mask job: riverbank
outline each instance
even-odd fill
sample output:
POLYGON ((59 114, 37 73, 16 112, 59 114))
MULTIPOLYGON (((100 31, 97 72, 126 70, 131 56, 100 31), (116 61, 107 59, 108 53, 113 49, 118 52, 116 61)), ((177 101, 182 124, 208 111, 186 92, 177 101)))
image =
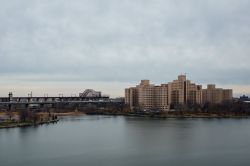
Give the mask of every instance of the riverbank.
POLYGON ((250 116, 247 114, 241 113, 243 114, 229 113, 191 113, 183 112, 159 113, 155 113, 149 112, 151 113, 146 112, 122 113, 123 112, 118 113, 100 112, 94 112, 92 113, 87 113, 87 115, 104 115, 119 116, 123 116, 138 117, 157 118, 167 119, 168 118, 249 118, 250 116))
POLYGON ((249 116, 241 115, 149 115, 133 114, 129 114, 125 116, 143 117, 156 118, 168 119, 166 118, 249 118, 249 116))
MULTIPOLYGON (((99 115, 120 116, 136 117, 149 118, 163 119, 176 118, 183 118, 181 119, 190 118, 248 118, 250 117, 248 114, 244 113, 221 112, 211 113, 198 112, 194 113, 186 112, 102 112, 96 111, 90 112, 84 113, 86 112, 79 112, 73 111, 71 112, 54 112, 53 115, 56 119, 47 120, 40 121, 34 124, 32 121, 28 122, 8 121, 6 121, 0 122, 0 129, 5 128, 23 127, 32 126, 36 126, 44 124, 55 123, 59 121, 60 120, 56 117, 71 116, 75 116, 94 115, 99 115)), ((39 115, 42 116, 49 114, 40 112, 39 115)))
POLYGON ((55 120, 46 121, 42 121, 37 123, 29 122, 1 122, 0 125, 0 129, 7 128, 23 127, 36 126, 46 124, 52 123, 56 123, 60 120, 59 119, 55 119, 55 120))
MULTIPOLYGON (((37 122, 34 124, 32 121, 28 122, 19 122, 16 120, 10 121, 3 120, 5 121, 0 122, 0 129, 7 128, 23 127, 34 126, 42 125, 44 124, 55 123, 59 121, 58 117, 57 119, 49 120, 45 120, 37 122)), ((77 112, 74 111, 70 112, 61 112, 53 113, 53 117, 71 116, 81 116, 86 115, 86 114, 82 112, 77 112)), ((47 113, 40 112, 39 115, 39 116, 44 118, 45 117, 49 114, 47 113)), ((2 112, 0 112, 0 117, 3 117, 1 118, 6 119, 6 113, 2 112)), ((16 112, 12 112, 12 115, 18 115, 18 113, 16 112)))
POLYGON ((53 114, 53 115, 58 116, 82 116, 87 114, 83 112, 65 112, 59 113, 61 112, 56 112, 54 113, 53 114))

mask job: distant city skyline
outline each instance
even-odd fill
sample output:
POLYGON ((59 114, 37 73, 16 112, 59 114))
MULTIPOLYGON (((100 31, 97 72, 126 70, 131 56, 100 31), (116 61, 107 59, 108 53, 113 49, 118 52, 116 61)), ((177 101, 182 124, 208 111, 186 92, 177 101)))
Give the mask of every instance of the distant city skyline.
POLYGON ((125 1, 109 0, 75 0, 71 2, 65 0, 41 1, 28 0, 24 2, 19 0, 6 1, 0 0, 0 18, 1 22, 0 29, 0 96, 7 96, 10 91, 17 96, 26 96, 31 90, 34 95, 43 96, 44 94, 55 95, 62 93, 68 96, 78 93, 89 88, 97 90, 114 97, 124 96, 124 88, 132 86, 142 79, 148 79, 157 84, 171 80, 181 73, 186 73, 190 79, 204 86, 211 83, 223 88, 232 88, 235 96, 246 94, 250 96, 250 67, 249 62, 250 46, 250 1, 242 0, 222 0, 218 1, 212 0, 197 1, 193 0, 182 1, 178 0, 129 0, 125 1))

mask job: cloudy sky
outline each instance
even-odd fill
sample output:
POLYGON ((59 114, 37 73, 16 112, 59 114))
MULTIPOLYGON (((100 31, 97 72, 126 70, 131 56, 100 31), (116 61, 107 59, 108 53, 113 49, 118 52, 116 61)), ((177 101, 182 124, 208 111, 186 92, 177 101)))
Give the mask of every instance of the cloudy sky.
POLYGON ((250 94, 250 10, 250 0, 244 0, 125 0, 121 1, 115 0, 29 0, 22 1, 18 0, 0 0, 0 96, 6 96, 9 91, 13 91, 15 96, 27 95, 29 91, 38 96, 47 93, 54 95, 61 93, 68 95, 76 94, 87 88, 94 88, 114 97, 123 95, 124 88, 136 84, 141 79, 148 79, 157 84, 173 80, 181 73, 187 73, 188 78, 198 84, 215 83, 222 87, 233 87, 236 96, 242 93, 250 94))

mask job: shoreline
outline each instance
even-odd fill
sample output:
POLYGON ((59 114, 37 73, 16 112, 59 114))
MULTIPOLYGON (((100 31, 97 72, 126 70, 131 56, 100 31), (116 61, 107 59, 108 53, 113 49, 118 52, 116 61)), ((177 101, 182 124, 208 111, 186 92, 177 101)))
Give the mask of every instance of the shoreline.
POLYGON ((58 116, 77 116, 88 115, 86 113, 82 112, 61 112, 63 113, 58 112, 54 112, 53 115, 58 116))
POLYGON ((60 117, 61 116, 75 116, 94 115, 103 115, 120 116, 139 117, 159 118, 250 118, 250 115, 243 113, 238 114, 232 113, 184 113, 186 112, 178 113, 179 112, 173 113, 174 112, 168 113, 156 113, 134 112, 97 112, 93 111, 95 112, 72 112, 58 113, 54 112, 53 114, 60 117))
MULTIPOLYGON (((4 121, 0 122, 0 129, 10 128, 23 127, 39 126, 40 125, 52 123, 56 123, 60 120, 59 119, 58 117, 57 119, 44 121, 40 121, 34 124, 34 123, 29 121, 25 122, 11 121, 4 121)), ((66 116, 79 116, 86 115, 85 113, 81 112, 75 112, 71 111, 73 112, 61 112, 53 113, 53 116, 61 117, 66 116)), ((5 112, 0 112, 0 116, 6 115, 5 114, 5 112)), ((38 114, 43 115, 47 114, 48 113, 41 112, 38 114)), ((17 115, 17 112, 13 112, 13 115, 17 115)))
POLYGON ((220 114, 185 114, 163 114, 149 113, 151 114, 143 113, 109 113, 105 112, 107 113, 88 113, 85 115, 103 115, 120 116, 137 117, 155 118, 165 119, 172 118, 183 118, 181 119, 190 118, 212 118, 210 119, 217 118, 221 118, 219 119, 226 118, 250 118, 250 115, 243 114, 239 115, 227 114, 220 115, 220 114))
MULTIPOLYGON (((206 113, 207 114, 195 113, 178 113, 180 114, 174 113, 148 113, 140 112, 134 113, 130 112, 130 113, 119 112, 115 113, 105 112, 87 112, 89 113, 81 112, 57 112, 52 114, 59 117, 70 116, 75 116, 96 115, 101 115, 116 116, 135 117, 159 119, 210 119, 246 119, 250 118, 250 115, 244 114, 236 114, 230 113, 222 114, 210 113, 212 114, 206 113)), ((0 122, 0 129, 8 128, 25 127, 37 126, 45 124, 53 123, 57 123, 60 119, 60 118, 54 120, 42 121, 35 124, 32 122, 26 122, 20 123, 22 122, 0 122)))
POLYGON ((212 116, 198 115, 181 115, 167 116, 163 116, 151 115, 153 116, 149 115, 128 115, 126 116, 137 117, 143 117, 156 118, 165 119, 178 118, 182 119, 197 118, 212 119, 216 118, 217 119, 222 119, 237 118, 246 118, 246 119, 250 117, 248 116, 232 116, 228 115, 227 117, 227 115, 223 116, 219 115, 212 116))
POLYGON ((56 123, 60 120, 58 119, 55 120, 45 121, 40 122, 35 124, 31 122, 24 122, 22 123, 18 122, 10 123, 6 125, 1 125, 0 123, 0 129, 14 128, 21 127, 26 127, 37 126, 45 124, 56 123))

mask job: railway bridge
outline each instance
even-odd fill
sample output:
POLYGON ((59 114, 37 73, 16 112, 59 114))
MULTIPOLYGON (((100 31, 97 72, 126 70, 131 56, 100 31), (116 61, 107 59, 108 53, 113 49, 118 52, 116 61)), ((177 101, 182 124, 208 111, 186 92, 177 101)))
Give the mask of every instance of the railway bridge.
POLYGON ((116 107, 121 108, 125 102, 121 99, 110 99, 110 98, 106 96, 107 97, 12 97, 0 98, 0 109, 3 110, 12 110, 25 109, 29 109, 44 110, 49 108, 62 109, 79 109, 91 107, 97 108, 116 107))

